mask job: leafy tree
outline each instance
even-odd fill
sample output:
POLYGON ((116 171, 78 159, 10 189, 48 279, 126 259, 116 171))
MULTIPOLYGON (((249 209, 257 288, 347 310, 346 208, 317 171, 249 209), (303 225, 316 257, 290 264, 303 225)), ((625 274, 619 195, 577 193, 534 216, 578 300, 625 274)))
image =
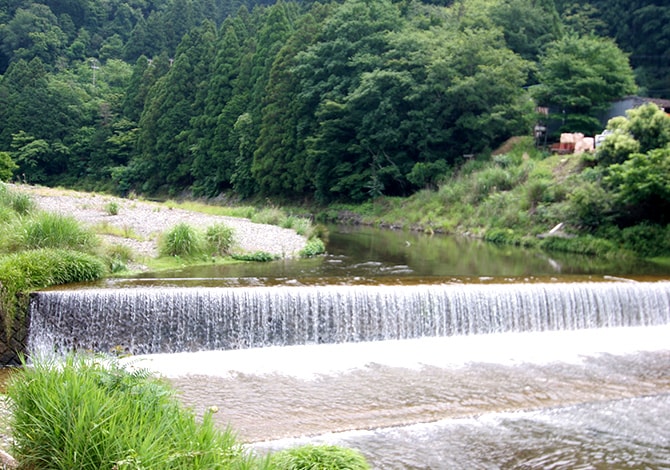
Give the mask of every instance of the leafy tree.
POLYGON ((522 56, 524 59, 536 61, 547 45, 561 36, 560 22, 553 2, 549 5, 533 0, 504 0, 497 3, 491 8, 490 15, 494 24, 502 28, 505 40, 510 49, 522 56))
POLYGON ((618 201, 624 206, 625 214, 631 223, 646 220, 667 224, 670 220, 670 167, 670 146, 651 150, 646 153, 636 153, 630 156, 628 160, 620 164, 616 164, 609 167, 609 175, 607 181, 616 192, 618 201))
POLYGON ((607 127, 610 133, 601 144, 596 153, 599 163, 606 165, 624 163, 632 154, 641 153, 646 153, 653 149, 664 148, 670 144, 670 117, 653 103, 649 103, 627 111, 627 117, 617 117, 610 120, 607 127))
POLYGON ((0 26, 0 47, 4 53, 14 60, 22 58, 28 60, 38 57, 46 64, 54 64, 56 59, 63 49, 67 38, 58 25, 58 20, 48 6, 38 3, 32 3, 26 8, 19 8, 9 22, 0 26))
POLYGON ((670 144, 670 116, 653 103, 648 103, 638 107, 627 111, 628 124, 627 128, 630 132, 640 144, 640 152, 645 153, 653 149, 663 148, 670 144))
POLYGON ((15 170, 19 168, 13 161, 9 152, 0 152, 0 181, 4 182, 10 180, 15 170))
POLYGON ((583 37, 570 34, 550 44, 545 55, 541 58, 539 76, 540 84, 534 91, 540 104, 556 108, 560 112, 565 114, 565 122, 562 130, 568 132, 582 132, 586 134, 594 134, 601 127, 595 115, 612 101, 635 91, 634 77, 626 56, 612 40, 587 36, 583 37))

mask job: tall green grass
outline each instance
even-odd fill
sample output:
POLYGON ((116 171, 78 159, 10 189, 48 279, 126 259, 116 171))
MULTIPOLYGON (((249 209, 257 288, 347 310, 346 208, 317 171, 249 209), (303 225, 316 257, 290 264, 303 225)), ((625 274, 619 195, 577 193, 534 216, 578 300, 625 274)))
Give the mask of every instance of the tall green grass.
POLYGON ((105 264, 98 258, 92 255, 63 249, 43 248, 44 249, 31 250, 0 256, 0 315, 3 319, 7 332, 11 331, 11 326, 17 315, 25 309, 27 298, 23 295, 33 290, 55 285, 95 280, 103 277, 106 272, 105 264))
POLYGON ((217 431, 209 411, 199 420, 191 410, 182 408, 172 389, 164 382, 140 370, 132 370, 109 359, 70 355, 61 362, 38 359, 10 380, 6 393, 11 398, 13 451, 23 468, 39 469, 84 470, 114 469, 199 470, 265 468, 264 462, 254 458, 243 450, 230 430, 217 431))
POLYGON ((201 232, 188 224, 184 223, 178 224, 162 235, 159 241, 159 254, 162 256, 169 256, 189 258, 204 257, 206 247, 204 238, 201 232))
POLYGON ((213 255, 222 256, 229 254, 234 242, 234 230, 223 223, 219 223, 208 227, 205 233, 205 239, 209 253, 213 255))
POLYGON ((99 244, 99 240, 91 230, 84 228, 74 217, 48 212, 40 212, 34 217, 26 220, 23 225, 20 240, 23 249, 50 248, 64 248, 86 252, 91 250, 99 244))
POLYGON ((324 445, 318 446, 308 445, 302 447, 281 451, 271 456, 271 463, 275 468, 287 470, 298 470, 302 469, 321 470, 347 469, 350 470, 368 470, 370 467, 363 455, 359 452, 355 450, 333 446, 324 445))

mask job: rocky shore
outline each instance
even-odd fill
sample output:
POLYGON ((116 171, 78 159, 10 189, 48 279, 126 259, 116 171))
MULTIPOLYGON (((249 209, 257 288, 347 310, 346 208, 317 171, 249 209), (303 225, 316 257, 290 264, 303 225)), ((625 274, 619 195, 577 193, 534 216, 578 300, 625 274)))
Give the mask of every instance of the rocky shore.
POLYGON ((202 213, 167 207, 153 202, 118 198, 111 196, 34 186, 18 185, 13 189, 30 194, 40 209, 72 216, 83 223, 91 226, 110 227, 115 234, 102 236, 107 243, 128 246, 140 257, 155 257, 158 253, 158 237, 182 221, 194 227, 202 228, 219 223, 223 223, 232 228, 235 234, 235 251, 251 253, 261 251, 284 257, 294 257, 305 245, 306 239, 293 231, 276 226, 254 223, 247 219, 223 216, 215 216, 202 213), (117 215, 110 215, 108 208, 113 203, 118 209, 117 215))

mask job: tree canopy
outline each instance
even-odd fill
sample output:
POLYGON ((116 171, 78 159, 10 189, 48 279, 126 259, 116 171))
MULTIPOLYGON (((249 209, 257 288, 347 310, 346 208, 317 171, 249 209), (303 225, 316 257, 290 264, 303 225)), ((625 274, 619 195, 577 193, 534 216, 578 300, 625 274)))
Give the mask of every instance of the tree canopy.
MULTIPOLYGON (((554 0, 462 0, 446 2, 348 0, 327 2, 188 0, 16 1, 0 5, 0 152, 7 152, 26 181, 45 184, 66 184, 91 189, 166 195, 188 191, 208 197, 228 191, 245 198, 255 196, 328 201, 345 200, 361 201, 383 195, 406 195, 433 184, 472 154, 485 154, 513 135, 529 134, 534 123, 536 103, 566 110, 568 126, 587 133, 596 130, 595 114, 608 102, 636 90, 627 56, 612 39, 594 36, 617 30, 596 3, 571 9, 554 0)), ((652 5, 657 15, 665 14, 665 6, 638 2, 636 17, 649 19, 652 5)), ((664 40, 664 27, 650 21, 644 24, 659 41, 664 40)), ((640 55, 629 40, 631 58, 640 55)))

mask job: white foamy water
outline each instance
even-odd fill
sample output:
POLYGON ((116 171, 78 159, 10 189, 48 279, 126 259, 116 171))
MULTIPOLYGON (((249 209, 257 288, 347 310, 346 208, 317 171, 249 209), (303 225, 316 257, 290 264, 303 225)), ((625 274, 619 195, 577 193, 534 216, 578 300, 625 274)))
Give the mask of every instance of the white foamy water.
POLYGON ((437 337, 403 340, 258 348, 239 350, 211 351, 133 356, 126 360, 171 378, 189 375, 206 375, 226 378, 240 374, 280 374, 305 379, 359 369, 374 364, 413 369, 429 366, 450 368, 472 363, 488 363, 504 365, 515 365, 527 363, 542 364, 557 362, 576 364, 589 357, 605 354, 619 355, 670 349, 670 325, 645 327, 624 327, 561 331, 518 333, 505 333, 485 335, 437 337))

